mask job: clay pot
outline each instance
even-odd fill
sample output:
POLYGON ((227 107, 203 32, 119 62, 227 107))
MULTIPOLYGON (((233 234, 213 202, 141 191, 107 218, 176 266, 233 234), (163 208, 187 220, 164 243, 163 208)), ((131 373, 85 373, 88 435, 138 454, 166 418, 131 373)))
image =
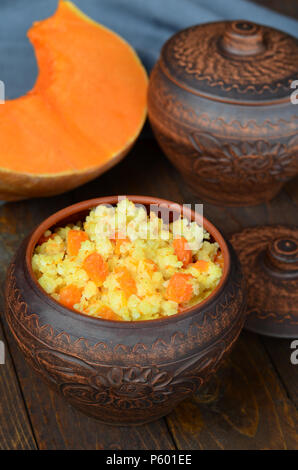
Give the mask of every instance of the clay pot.
MULTIPOLYGON (((145 423, 159 418, 167 414, 183 399, 196 391, 218 367, 239 335, 245 319, 245 302, 242 272, 233 248, 210 222, 204 219, 204 226, 219 244, 224 255, 225 265, 221 281, 214 292, 200 304, 170 318, 136 322, 119 322, 94 318, 63 307, 42 290, 35 278, 31 266, 32 253, 36 244, 46 229, 83 219, 92 207, 102 203, 116 204, 117 196, 95 199, 79 203, 58 212, 44 221, 21 245, 8 269, 6 285, 6 318, 10 329, 30 366, 55 390, 63 395, 73 406, 105 423, 123 425, 145 423)), ((174 204, 155 198, 131 196, 129 199, 147 206, 151 204, 174 204)), ((188 208, 184 215, 193 220, 196 214, 188 208)))
POLYGON ((246 228, 231 236, 230 240, 239 257, 246 281, 247 301, 247 319, 245 327, 253 332, 269 336, 289 338, 298 338, 298 228, 293 226, 275 225, 246 228))
POLYGON ((298 174, 298 106, 295 102, 294 82, 298 77, 298 40, 274 29, 245 21, 233 21, 198 25, 179 32, 167 41, 151 74, 148 95, 148 111, 151 124, 157 140, 167 156, 181 173, 193 192, 203 200, 216 204, 237 206, 254 205, 271 199, 279 192, 285 182, 298 174))

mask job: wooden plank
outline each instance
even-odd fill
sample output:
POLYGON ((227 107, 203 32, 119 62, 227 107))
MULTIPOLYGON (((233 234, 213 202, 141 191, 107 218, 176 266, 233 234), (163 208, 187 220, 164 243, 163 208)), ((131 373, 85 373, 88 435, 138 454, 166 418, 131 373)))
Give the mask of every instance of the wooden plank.
POLYGON ((285 339, 279 339, 266 337, 262 337, 262 341, 267 351, 270 356, 276 370, 279 375, 290 398, 292 399, 298 409, 298 365, 293 365, 290 360, 291 353, 294 351, 291 348, 291 344, 293 340, 285 339))
POLYGON ((179 449, 298 449, 297 411, 292 403, 288 398, 261 343, 256 335, 244 332, 222 370, 201 393, 179 405, 167 419, 169 427, 179 449))
MULTIPOLYGON (((0 394, 1 398, 0 403, 0 449, 36 449, 36 444, 31 427, 31 424, 26 410, 14 367, 0 322, 0 339, 5 342, 5 365, 0 365, 0 394)), ((14 204, 2 206, 0 212, 0 255, 1 259, 0 270, 0 282, 3 287, 6 268, 13 254, 20 239, 25 235, 21 227, 19 208, 14 204)), ((4 309, 3 294, 3 289, 1 289, 0 298, 0 303, 1 313, 4 309)))
POLYGON ((4 336, 2 328, 0 323, 0 341, 4 342, 5 346, 5 364, 0 364, 0 450, 28 450, 36 449, 36 444, 28 416, 20 390, 14 368, 4 336))

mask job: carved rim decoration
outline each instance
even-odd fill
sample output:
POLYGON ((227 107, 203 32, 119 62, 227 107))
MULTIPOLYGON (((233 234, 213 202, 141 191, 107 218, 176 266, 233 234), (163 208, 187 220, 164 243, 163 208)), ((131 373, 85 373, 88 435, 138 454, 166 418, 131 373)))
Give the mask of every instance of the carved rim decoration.
MULTIPOLYGON (((97 198, 81 202, 68 207, 57 212, 42 222, 34 231, 31 235, 26 250, 26 269, 30 279, 32 286, 36 292, 46 300, 49 305, 56 306, 57 302, 41 288, 34 275, 31 262, 34 249, 38 241, 45 231, 50 228, 71 221, 78 220, 86 214, 91 208, 101 204, 116 204, 118 200, 118 196, 109 196, 107 197, 97 198)), ((196 220, 200 223, 202 222, 204 227, 219 245, 223 254, 225 263, 222 277, 218 285, 212 293, 198 305, 194 305, 183 312, 168 318, 133 322, 121 322, 121 328, 141 328, 158 323, 165 324, 175 322, 178 316, 183 319, 187 316, 191 316, 194 311, 198 312, 203 311, 210 302, 214 300, 220 293, 227 280, 230 270, 230 255, 228 247, 223 237, 213 224, 190 209, 185 206, 183 215, 191 220, 196 220)), ((126 197, 136 203, 148 206, 151 204, 160 205, 164 207, 170 206, 171 210, 175 211, 183 209, 181 205, 170 201, 153 197, 127 195, 126 197)), ((111 326, 119 327, 119 321, 107 320, 91 317, 83 313, 75 311, 75 313, 84 317, 98 325, 101 323, 104 325, 108 324, 111 326)), ((59 304, 59 309, 66 312, 74 311, 59 304)))
POLYGON ((169 78, 183 88, 187 88, 190 92, 204 95, 210 98, 231 101, 245 101, 252 102, 289 100, 290 86, 293 80, 297 79, 298 69, 298 40, 290 35, 269 27, 238 20, 240 21, 208 23, 191 27, 179 32, 167 41, 162 50, 160 63, 163 70, 169 78))
POLYGON ((264 226, 249 228, 234 234, 230 238, 231 242, 239 257, 247 284, 247 317, 246 328, 264 335, 283 337, 298 337, 298 227, 276 225, 274 226, 264 226))

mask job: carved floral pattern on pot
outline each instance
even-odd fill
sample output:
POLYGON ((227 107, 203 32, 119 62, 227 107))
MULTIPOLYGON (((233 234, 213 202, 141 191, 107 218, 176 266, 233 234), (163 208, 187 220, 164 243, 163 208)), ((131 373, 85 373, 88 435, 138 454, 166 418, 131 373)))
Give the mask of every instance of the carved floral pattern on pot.
MULTIPOLYGON (((212 137, 205 134, 196 133, 196 142, 193 133, 189 133, 187 141, 183 138, 175 141, 159 130, 157 125, 154 131, 161 147, 176 167, 180 170, 186 181, 194 191, 199 191, 202 198, 206 196, 209 200, 215 194, 215 190, 219 191, 227 199, 225 203, 235 205, 255 204, 258 200, 256 196, 260 195, 260 200, 264 197, 261 192, 275 194, 284 182, 288 181, 298 173, 298 154, 297 137, 292 138, 290 142, 291 147, 285 144, 272 142, 272 144, 263 140, 257 142, 257 148, 253 147, 255 143, 241 142, 226 143, 228 142, 219 138, 214 142, 212 137), (261 149, 266 150, 268 153, 264 155, 256 153, 261 149)), ((210 201, 216 203, 217 199, 210 201)), ((267 195, 266 199, 271 199, 267 195)))
MULTIPOLYGON (((133 408, 142 409, 149 408, 163 403, 171 395, 176 395, 172 398, 180 400, 183 396, 195 392, 199 387, 217 368, 218 364, 227 348, 225 341, 220 341, 200 355, 176 363, 173 372, 169 372, 163 365, 148 367, 135 366, 131 367, 115 366, 107 366, 101 363, 89 364, 76 357, 44 348, 35 350, 31 357, 34 362, 34 369, 40 373, 47 381, 58 385, 59 390, 65 397, 87 405, 100 405, 111 406, 121 409, 129 409, 133 408)), ((23 349, 27 354, 26 348, 23 343, 23 349)))
MULTIPOLYGON (((246 229, 231 236, 231 241, 239 256, 247 282, 247 293, 248 299, 247 312, 248 316, 247 323, 247 328, 251 327, 261 333, 266 334, 289 337, 297 337, 298 329, 298 276, 288 277, 287 268, 283 269, 278 269, 279 276, 276 277, 264 267, 264 260, 272 243, 276 240, 292 240, 298 247, 298 228, 289 226, 274 225, 255 227, 246 229)), ((292 265, 294 270, 294 258, 289 261, 289 266, 292 265)))
POLYGON ((199 174, 202 179, 220 184, 224 178, 225 184, 230 182, 236 184, 242 181, 253 184, 259 184, 270 179, 279 181, 286 181, 298 173, 298 137, 296 136, 289 141, 288 145, 277 142, 270 143, 264 140, 258 140, 254 142, 222 142, 213 136, 197 132, 193 132, 189 136, 190 141, 197 151, 193 164, 193 169, 195 173, 199 174))
POLYGON ((172 388, 167 388, 168 384, 172 381, 172 377, 166 372, 162 372, 157 368, 143 368, 135 366, 131 368, 111 367, 105 375, 99 374, 93 378, 93 382, 100 391, 105 404, 113 403, 120 408, 128 408, 132 407, 139 408, 146 408, 151 406, 156 403, 160 403, 164 401, 168 395, 172 392, 172 388))

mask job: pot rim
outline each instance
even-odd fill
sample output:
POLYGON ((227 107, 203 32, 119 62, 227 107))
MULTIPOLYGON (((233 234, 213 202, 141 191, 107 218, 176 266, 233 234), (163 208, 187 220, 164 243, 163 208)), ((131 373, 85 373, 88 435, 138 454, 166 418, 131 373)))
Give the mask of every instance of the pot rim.
POLYGON ((205 309, 207 305, 217 297, 223 289, 228 277, 230 271, 231 259, 228 245, 219 231, 209 220, 187 207, 184 210, 183 215, 193 221, 203 222, 203 226, 218 243, 223 254, 224 262, 224 267, 222 276, 219 283, 211 294, 201 302, 192 306, 180 313, 164 318, 160 318, 151 320, 129 321, 122 321, 108 320, 95 317, 89 315, 64 306, 54 299, 41 287, 36 278, 33 271, 31 262, 34 249, 38 241, 45 231, 67 218, 79 212, 93 208, 100 204, 113 204, 117 203, 119 197, 129 199, 135 203, 147 206, 151 204, 168 206, 175 211, 175 207, 181 211, 183 205, 168 200, 155 197, 132 195, 110 196, 95 198, 76 203, 56 212, 41 222, 31 234, 27 243, 25 257, 25 265, 33 286, 46 301, 57 310, 59 309, 62 314, 66 315, 73 314, 81 316, 82 320, 93 321, 95 326, 105 326, 131 328, 135 329, 139 328, 170 324, 186 318, 191 317, 194 313, 199 314, 205 309))

